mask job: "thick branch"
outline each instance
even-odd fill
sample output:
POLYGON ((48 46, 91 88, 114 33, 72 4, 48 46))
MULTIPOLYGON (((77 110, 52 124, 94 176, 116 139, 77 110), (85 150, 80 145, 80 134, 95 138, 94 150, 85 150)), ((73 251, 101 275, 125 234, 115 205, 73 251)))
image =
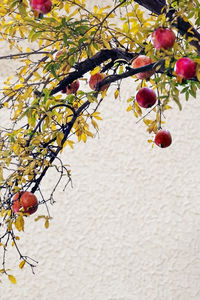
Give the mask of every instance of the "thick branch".
POLYGON ((174 8, 170 8, 169 12, 166 12, 165 5, 166 7, 166 1, 164 0, 150 0, 152 1, 146 0, 135 0, 135 2, 136 2, 150 11, 156 14, 157 15, 159 15, 164 12, 169 19, 170 22, 177 28, 179 32, 182 36, 186 35, 186 38, 192 37, 198 39, 198 40, 199 41, 195 40, 190 41, 190 44, 194 46, 197 50, 198 54, 200 54, 200 34, 190 23, 186 21, 181 17, 180 16, 176 18, 176 11, 174 8), (188 32, 189 28, 191 30, 188 32))
POLYGON ((100 65, 104 62, 109 60, 110 58, 113 62, 114 61, 118 59, 124 59, 128 62, 135 58, 138 54, 133 53, 119 49, 115 49, 104 49, 102 50, 92 57, 87 59, 84 61, 80 63, 75 66, 76 71, 69 73, 69 74, 66 78, 62 80, 58 86, 52 90, 50 95, 53 95, 60 91, 64 88, 69 84, 70 84, 75 80, 81 77, 88 72, 92 70, 96 67, 100 65))
POLYGON ((166 4, 166 1, 164 0, 150 0, 152 1, 146 0, 135 0, 135 2, 136 2, 140 5, 144 7, 154 13, 158 15, 160 14, 163 8, 166 4))

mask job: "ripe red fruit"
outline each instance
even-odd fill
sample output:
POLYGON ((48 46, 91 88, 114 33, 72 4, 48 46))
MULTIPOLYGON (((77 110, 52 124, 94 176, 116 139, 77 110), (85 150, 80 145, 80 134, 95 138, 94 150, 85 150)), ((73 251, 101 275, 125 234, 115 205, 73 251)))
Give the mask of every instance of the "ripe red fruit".
POLYGON ((71 94, 75 94, 79 88, 79 82, 80 81, 76 80, 70 84, 62 90, 62 93, 66 93, 67 95, 71 94))
MULTIPOLYGON (((152 62, 151 58, 148 57, 144 55, 140 55, 133 61, 132 66, 134 69, 137 68, 142 67, 146 65, 151 64, 152 62)), ((156 72, 153 70, 148 70, 150 71, 142 72, 135 74, 136 78, 141 79, 145 79, 150 77, 156 72)))
POLYGON ((38 207, 38 201, 36 197, 33 193, 26 191, 25 192, 21 191, 17 193, 16 193, 13 198, 12 200, 12 204, 11 208, 14 213, 19 212, 23 207, 23 212, 25 213, 32 214, 36 212, 38 207))
POLYGON ((162 27, 158 28, 153 32, 151 36, 152 38, 152 42, 155 48, 158 49, 169 49, 173 47, 175 41, 175 37, 176 38, 174 33, 171 29, 165 28, 160 28, 162 27))
POLYGON ((194 61, 187 57, 183 57, 178 60, 177 61, 175 67, 175 73, 180 77, 181 77, 185 79, 189 79, 193 78, 196 74, 196 63, 194 61))
POLYGON ((50 0, 31 0, 31 3, 30 4, 32 9, 37 12, 43 14, 49 13, 51 11, 52 5, 52 1, 50 0))
POLYGON ((144 108, 148 108, 153 106, 156 102, 156 94, 152 89, 145 87, 143 88, 142 88, 138 91, 136 95, 136 99, 139 105, 144 108))
MULTIPOLYGON (((99 72, 97 73, 93 75, 92 74, 89 80, 89 85, 92 90, 95 90, 95 88, 97 84, 98 83, 102 81, 105 77, 106 76, 102 73, 99 72)), ((100 91, 103 91, 108 88, 110 84, 107 84, 103 85, 100 89, 100 91)))
POLYGON ((156 133, 155 139, 154 141, 156 145, 162 148, 165 148, 171 145, 172 141, 172 138, 170 132, 167 130, 162 129, 160 130, 156 133))

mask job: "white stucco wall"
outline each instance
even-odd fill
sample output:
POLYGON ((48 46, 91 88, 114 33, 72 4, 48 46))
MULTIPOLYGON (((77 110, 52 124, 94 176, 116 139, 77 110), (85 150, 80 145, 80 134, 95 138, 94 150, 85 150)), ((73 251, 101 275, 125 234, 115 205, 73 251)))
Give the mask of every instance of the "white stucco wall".
MULTIPOLYGON (((179 112, 177 108, 167 114, 166 127, 172 132, 173 143, 168 149, 153 148, 147 143, 148 135, 142 122, 136 125, 136 120, 131 113, 126 112, 128 93, 134 88, 131 81, 123 82, 124 90, 120 101, 114 100, 111 89, 100 109, 103 119, 100 124, 100 136, 86 143, 75 144, 75 151, 69 150, 64 151, 63 158, 71 166, 73 179, 73 190, 69 186, 64 193, 61 188, 56 194, 56 202, 50 209, 53 219, 48 230, 44 228, 42 221, 33 222, 31 217, 27 220, 25 233, 22 235, 21 250, 40 262, 33 276, 28 265, 22 270, 17 269, 15 248, 8 253, 13 275, 17 277, 18 285, 12 285, 5 277, 0 286, 0 300, 16 299, 40 300, 55 300, 59 299, 70 300, 200 300, 200 134, 200 111, 199 94, 196 100, 192 99, 186 104, 183 98, 183 111, 179 112)), ((54 181, 53 175, 49 173, 46 183, 47 193, 54 181)), ((36 215, 44 213, 42 207, 36 215)), ((1 77, 6 72, 1 69, 1 77)))

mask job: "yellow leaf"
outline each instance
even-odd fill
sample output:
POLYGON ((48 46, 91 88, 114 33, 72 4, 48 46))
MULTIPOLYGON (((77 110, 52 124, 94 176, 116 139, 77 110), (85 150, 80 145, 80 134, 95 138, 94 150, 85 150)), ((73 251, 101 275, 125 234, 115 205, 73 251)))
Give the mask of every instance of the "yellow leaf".
POLYGON ((16 220, 14 224, 15 226, 18 231, 24 231, 24 220, 22 215, 19 215, 16 220))
POLYGON ((87 140, 87 135, 83 133, 81 136, 81 140, 82 139, 85 144, 87 140))
POLYGON ((68 3, 66 3, 65 6, 65 10, 68 14, 70 11, 70 7, 68 3))
POLYGON ((49 227, 49 221, 50 220, 46 219, 45 224, 45 228, 48 229, 49 227))
POLYGON ((67 141, 69 145, 73 150, 73 147, 74 141, 69 140, 67 141))
POLYGON ((33 220, 37 221, 43 218, 46 218, 45 215, 41 215, 37 217, 33 220))
POLYGON ((17 84, 16 86, 15 84, 14 90, 17 90, 25 86, 23 85, 25 84, 17 84))
POLYGON ((96 111, 93 113, 92 112, 92 116, 95 116, 100 115, 100 112, 96 111))
POLYGON ((56 140, 59 147, 62 147, 62 141, 64 137, 64 134, 61 132, 60 131, 57 135, 57 136, 56 140))
POLYGON ((14 284, 16 284, 17 283, 16 278, 12 275, 8 275, 8 279, 14 284))
MULTIPOLYGON (((192 26, 186 31, 189 32, 194 35, 193 28, 192 26)), ((188 21, 188 20, 187 19, 187 21, 188 21)))
POLYGON ((141 116, 142 115, 142 111, 140 107, 137 102, 138 101, 135 101, 134 106, 135 109, 138 115, 141 116))
POLYGON ((25 261, 24 260, 20 262, 19 267, 21 269, 24 267, 25 263, 25 261))
POLYGON ((17 119, 21 113, 21 109, 17 109, 19 110, 16 110, 14 116, 13 115, 13 120, 17 119))
POLYGON ((87 96, 88 101, 92 103, 92 102, 96 101, 94 102, 97 102, 97 100, 94 96, 88 95, 87 96))
POLYGON ((92 75, 94 75, 100 71, 100 67, 98 66, 94 68, 90 73, 92 75))
POLYGON ((94 136, 90 131, 86 130, 85 131, 86 135, 92 137, 93 139, 94 136))
POLYGON ((98 120, 102 120, 102 118, 100 116, 96 115, 93 114, 93 117, 98 120))
POLYGON ((200 58, 194 58, 194 61, 198 64, 200 64, 200 58))
POLYGON ((32 181, 32 180, 34 177, 34 175, 30 175, 29 173, 28 178, 28 180, 31 181, 32 181))
POLYGON ((3 209, 0 211, 0 216, 3 217, 6 211, 7 210, 3 209))
POLYGON ((126 110, 128 112, 132 110, 133 110, 133 106, 131 105, 129 105, 126 110))
POLYGON ((169 105, 165 105, 164 108, 164 110, 172 109, 173 108, 169 105))
POLYGON ((99 129, 98 125, 95 120, 92 119, 91 122, 94 128, 97 130, 99 129))
POLYGON ((105 38, 103 41, 104 45, 107 49, 111 49, 111 47, 109 43, 105 38))
POLYGON ((114 94, 114 98, 117 99, 119 95, 119 89, 117 89, 114 94))
POLYGON ((198 63, 196 70, 196 75, 199 82, 200 80, 200 65, 198 63))
POLYGON ((101 91, 101 97, 104 98, 105 98, 105 97, 107 94, 107 89, 103 90, 105 91, 101 91))
POLYGON ((10 217, 12 212, 11 209, 7 211, 7 215, 10 217))
POLYGON ((90 50, 94 56, 95 52, 96 54, 96 49, 93 45, 92 43, 90 46, 90 50))
POLYGON ((42 79, 41 78, 41 77, 39 73, 35 71, 34 73, 33 71, 33 74, 35 77, 34 81, 42 79))
POLYGON ((7 13, 7 11, 4 7, 0 7, 0 14, 3 15, 7 13))
POLYGON ((10 231, 12 230, 12 221, 9 221, 8 224, 7 230, 10 231))
POLYGON ((126 33, 130 32, 129 31, 129 26, 127 22, 123 24, 123 31, 126 33))
POLYGON ((153 121, 149 119, 143 119, 143 122, 148 126, 153 123, 153 121))

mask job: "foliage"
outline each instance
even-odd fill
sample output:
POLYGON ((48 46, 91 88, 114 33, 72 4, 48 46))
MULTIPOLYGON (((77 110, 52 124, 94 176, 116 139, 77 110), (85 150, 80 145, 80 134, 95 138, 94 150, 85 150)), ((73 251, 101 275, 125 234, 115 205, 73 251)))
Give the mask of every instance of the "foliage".
POLYGON ((53 203, 55 191, 62 179, 67 177, 66 186, 71 180, 71 174, 67 165, 58 156, 66 146, 73 148, 76 141, 86 143, 89 138, 94 138, 99 129, 98 123, 101 119, 98 109, 106 95, 107 91, 100 91, 103 85, 113 83, 115 100, 119 97, 121 82, 129 77, 138 83, 137 89, 148 86, 156 92, 158 101, 150 110, 141 109, 135 99, 135 94, 130 94, 128 100, 127 111, 131 111, 138 120, 142 120, 149 133, 156 133, 163 123, 162 117, 165 111, 172 108, 174 101, 181 110, 182 106, 178 96, 184 93, 187 101, 190 96, 196 97, 200 84, 200 35, 197 30, 200 25, 200 18, 199 1, 167 1, 125 0, 113 1, 110 5, 104 6, 100 0, 92 9, 88 8, 85 0, 53 0, 53 5, 50 13, 42 16, 32 11, 28 0, 2 0, 0 4, 0 41, 8 43, 14 54, 4 55, 0 59, 18 60, 20 64, 16 74, 12 74, 5 80, 0 99, 0 109, 10 117, 11 125, 6 128, 0 125, 0 205, 1 217, 0 248, 2 252, 2 268, 0 272, 7 275, 12 283, 16 283, 14 276, 9 274, 6 265, 6 251, 10 242, 17 250, 20 260, 19 268, 23 268, 26 263, 33 269, 37 262, 22 254, 17 243, 20 238, 16 233, 24 230, 26 214, 22 211, 14 214, 11 209, 12 197, 18 192, 28 190, 38 195, 39 205, 46 205, 47 215, 38 216, 35 220, 44 219, 46 228, 49 227, 50 216, 48 210, 48 202, 53 203), (157 27, 167 27, 172 29, 177 37, 173 48, 166 50, 156 50, 151 43, 151 34, 157 27), (177 60, 185 56, 189 57, 197 63, 197 70, 196 77, 186 80, 176 76, 174 72, 174 67, 177 60), (52 190, 50 197, 46 199, 43 192, 42 181, 50 167, 60 174, 58 180, 52 190), (93 75, 101 71, 106 75, 93 92, 88 86, 88 76, 93 75), (141 53, 151 58, 152 63, 136 69, 132 69, 132 62, 141 53), (60 92, 77 79, 81 82, 81 88, 74 94, 67 95, 60 92), (138 80, 134 75, 151 69, 155 69, 155 73, 150 79, 138 80))

